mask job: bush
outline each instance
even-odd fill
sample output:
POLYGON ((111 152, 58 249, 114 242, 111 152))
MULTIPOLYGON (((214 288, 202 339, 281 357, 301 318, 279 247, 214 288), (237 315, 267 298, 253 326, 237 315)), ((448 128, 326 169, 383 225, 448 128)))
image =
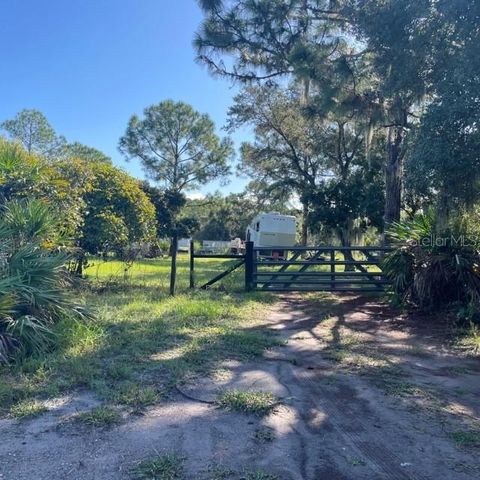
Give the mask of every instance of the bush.
POLYGON ((454 302, 478 309, 480 305, 480 257, 477 244, 468 239, 463 228, 457 225, 450 228, 440 234, 436 233, 436 226, 434 214, 421 214, 411 220, 407 220, 393 225, 388 233, 394 245, 394 250, 386 256, 383 267, 384 271, 393 282, 393 289, 402 302, 413 304, 426 309, 438 309, 454 302))
POLYGON ((102 164, 89 164, 91 183, 83 198, 86 204, 86 213, 81 230, 80 245, 86 252, 93 254, 114 252, 120 256, 129 243, 138 242, 148 242, 154 240, 156 231, 155 208, 141 188, 139 182, 120 169, 104 163, 102 164))
POLYGON ((24 201, 12 200, 1 207, 0 228, 0 362, 10 361, 16 355, 38 354, 44 351, 52 344, 53 338, 51 327, 59 318, 66 316, 82 317, 86 314, 82 307, 72 301, 69 294, 70 278, 65 267, 69 257, 57 247, 60 238, 57 220, 50 213, 47 205, 38 200, 24 201))
MULTIPOLYGON (((27 152, 21 145, 7 141, 0 137, 0 202, 3 203, 10 200, 27 200, 33 198, 39 199, 49 204, 51 209, 57 212, 63 221, 63 227, 72 236, 78 233, 78 229, 82 223, 84 204, 81 195, 81 189, 65 175, 60 162, 50 162, 43 158, 27 152)), ((78 162, 70 167, 75 170, 76 178, 85 176, 84 172, 80 170, 78 162)))

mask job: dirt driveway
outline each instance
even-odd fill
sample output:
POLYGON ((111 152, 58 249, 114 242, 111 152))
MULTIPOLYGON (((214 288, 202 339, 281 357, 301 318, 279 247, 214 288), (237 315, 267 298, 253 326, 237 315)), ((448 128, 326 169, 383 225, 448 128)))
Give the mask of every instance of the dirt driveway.
POLYGON ((109 428, 95 428, 73 424, 67 420, 73 414, 96 406, 100 403, 88 393, 51 402, 47 413, 30 420, 0 419, 0 476, 1 480, 132 479, 132 467, 152 456, 173 452, 184 467, 184 476, 161 476, 157 478, 270 480, 405 479, 457 480, 480 478, 479 448, 480 428, 480 363, 478 359, 460 356, 446 346, 442 327, 425 319, 401 317, 377 301, 345 296, 313 300, 292 294, 284 297, 270 312, 264 327, 285 340, 285 345, 268 351, 261 360, 250 363, 227 362, 210 378, 201 378, 179 387, 175 395, 140 415, 127 415, 120 424, 109 428), (280 398, 279 406, 265 416, 221 410, 215 403, 218 392, 230 389, 268 391, 280 398))

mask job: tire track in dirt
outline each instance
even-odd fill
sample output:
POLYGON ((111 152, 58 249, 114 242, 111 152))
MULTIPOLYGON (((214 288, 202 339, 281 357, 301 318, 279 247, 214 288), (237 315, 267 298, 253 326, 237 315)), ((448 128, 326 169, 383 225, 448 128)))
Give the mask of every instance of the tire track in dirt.
MULTIPOLYGON (((300 431, 299 427, 293 427, 292 430, 296 436, 299 446, 300 452, 300 456, 299 469, 302 476, 302 480, 307 480, 307 472, 306 467, 308 460, 308 454, 307 449, 306 440, 300 431)), ((277 378, 279 382, 285 389, 288 393, 290 398, 292 395, 292 391, 288 383, 284 379, 283 368, 284 366, 279 360, 276 364, 276 370, 277 378)))
MULTIPOLYGON (((310 434, 315 434, 315 428, 309 425, 311 420, 306 412, 309 408, 325 414, 326 418, 321 431, 325 431, 325 424, 329 424, 335 431, 339 439, 335 438, 337 445, 343 442, 359 455, 367 460, 367 464, 373 472, 369 479, 377 478, 397 480, 425 480, 433 478, 423 466, 422 457, 414 445, 415 439, 405 433, 396 420, 395 409, 379 405, 379 409, 372 410, 371 405, 360 392, 365 388, 372 389, 360 379, 352 377, 354 388, 336 376, 336 389, 322 384, 326 373, 333 373, 334 369, 330 361, 323 358, 321 348, 314 352, 310 341, 314 339, 324 344, 323 338, 313 335, 313 329, 322 322, 320 312, 309 311, 305 306, 288 299, 270 324, 270 328, 287 340, 291 340, 291 332, 302 331, 313 336, 308 343, 299 338, 293 343, 288 343, 280 359, 269 356, 268 361, 282 363, 283 374, 277 378, 292 395, 293 389, 303 404, 299 408, 299 415, 310 434), (417 465, 416 471, 412 471, 410 465, 386 444, 395 446, 398 452, 402 452, 417 465), (389 427, 376 433, 372 426, 378 424, 389 427), (288 358, 294 358, 295 362, 289 362, 288 358), (317 375, 315 371, 321 371, 322 375, 317 375)), ((314 463, 315 459, 309 459, 307 454, 307 462, 314 463)), ((307 480, 321 478, 307 476, 307 480)), ((397 419, 403 420, 400 414, 397 419)))
MULTIPOLYGON (((296 360, 296 366, 281 359, 268 358, 268 362, 277 362, 277 378, 292 398, 297 398, 297 403, 304 404, 299 406, 298 413, 306 430, 312 435, 318 435, 318 427, 312 426, 309 411, 323 412, 326 416, 325 422, 333 428, 345 444, 349 446, 359 457, 369 460, 367 464, 379 478, 387 478, 393 480, 425 480, 427 478, 417 473, 405 471, 401 465, 403 461, 400 457, 377 441, 372 442, 371 437, 371 422, 367 424, 360 420, 360 413, 368 418, 372 418, 374 414, 363 401, 358 398, 355 390, 343 384, 339 384, 337 392, 333 392, 328 388, 321 388, 319 380, 310 369, 306 369, 303 365, 309 365, 313 359, 325 363, 319 354, 313 355, 309 352, 303 352, 287 347, 296 360), (304 357, 308 357, 308 362, 304 361, 304 357), (361 402, 361 409, 357 408, 361 402)), ((302 451, 301 470, 304 479, 309 480, 307 464, 318 462, 318 458, 310 459, 308 449, 303 446, 302 451)), ((295 434, 302 436, 298 426, 295 434)))
MULTIPOLYGON (((344 440, 356 450, 361 457, 366 457, 377 474, 382 474, 390 480, 427 480, 423 476, 410 472, 401 469, 402 459, 379 442, 365 441, 369 428, 360 419, 352 402, 357 402, 358 398, 350 393, 334 393, 326 389, 322 389, 315 380, 300 373, 298 368, 292 367, 291 372, 292 377, 304 391, 311 405, 317 410, 326 413, 326 420, 344 440)), ((344 385, 339 385, 340 391, 347 390, 344 385)), ((362 412, 370 416, 372 412, 362 412)))

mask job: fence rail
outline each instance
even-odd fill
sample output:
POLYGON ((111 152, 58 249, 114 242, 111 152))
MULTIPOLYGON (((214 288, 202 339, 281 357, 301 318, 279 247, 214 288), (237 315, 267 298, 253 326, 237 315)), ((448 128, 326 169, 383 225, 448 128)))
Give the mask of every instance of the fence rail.
POLYGON ((300 247, 268 247, 269 251, 276 252, 279 258, 269 258, 262 256, 265 248, 255 247, 251 242, 247 242, 245 260, 245 282, 247 290, 290 291, 382 292, 390 283, 381 270, 382 257, 390 249, 387 247, 375 246, 363 247, 306 246, 300 247))
POLYGON ((221 272, 217 275, 200 286, 200 289, 208 289, 216 283, 240 267, 245 264, 245 255, 233 254, 221 254, 199 253, 195 252, 194 243, 192 240, 190 246, 190 287, 191 289, 195 288, 195 259, 232 259, 239 259, 236 263, 229 265, 227 269, 221 272))
POLYGON ((195 260, 203 258, 238 259, 235 263, 230 263, 227 268, 199 287, 206 290, 245 264, 245 290, 280 291, 318 291, 341 292, 383 292, 391 283, 381 270, 382 258, 389 248, 380 246, 338 247, 332 246, 268 247, 269 257, 265 256, 266 247, 255 247, 253 242, 245 242, 245 255, 229 254, 205 254, 195 252, 192 241, 190 248, 190 288, 195 288, 195 260), (275 259, 272 252, 276 252, 275 259))

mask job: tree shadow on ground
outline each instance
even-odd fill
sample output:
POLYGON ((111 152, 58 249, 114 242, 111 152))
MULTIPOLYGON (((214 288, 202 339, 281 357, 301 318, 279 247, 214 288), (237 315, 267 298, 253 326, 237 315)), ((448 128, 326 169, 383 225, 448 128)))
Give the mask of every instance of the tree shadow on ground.
POLYGON ((397 311, 381 299, 348 295, 338 296, 331 302, 328 297, 307 300, 300 296, 286 296, 286 313, 291 312, 291 320, 286 327, 296 332, 290 335, 290 339, 300 332, 306 332, 317 342, 310 345, 312 354, 321 353, 316 358, 324 366, 326 361, 331 363, 335 372, 344 375, 352 375, 362 378, 391 398, 395 398, 407 408, 417 409, 437 416, 440 422, 451 421, 453 428, 473 428, 480 433, 480 364, 477 358, 466 357, 460 351, 451 349, 451 331, 446 320, 441 318, 397 311))
MULTIPOLYGON (((410 386, 418 387, 420 376, 407 379, 404 373, 412 364, 412 347, 423 341, 424 330, 418 330, 405 319, 376 299, 325 296, 315 299, 292 295, 283 297, 275 317, 255 305, 251 314, 264 317, 259 325, 236 325, 236 319, 218 316, 218 305, 212 307, 215 315, 204 314, 210 300, 221 301, 226 312, 263 297, 227 295, 212 292, 191 296, 183 303, 160 306, 159 301, 149 308, 144 301, 155 296, 155 290, 144 292, 135 288, 129 293, 130 302, 125 301, 125 291, 106 299, 102 308, 124 308, 121 318, 113 318, 104 325, 103 341, 91 351, 87 345, 76 352, 75 361, 68 362, 70 343, 61 352, 67 361, 58 363, 55 368, 64 374, 73 369, 68 391, 83 386, 95 390, 100 397, 143 415, 128 417, 128 428, 119 428, 104 434, 98 454, 107 459, 109 471, 126 470, 136 462, 155 453, 151 445, 158 451, 173 449, 186 457, 191 478, 212 479, 212 474, 204 471, 213 465, 223 464, 236 470, 229 478, 242 478, 241 469, 261 469, 284 480, 330 478, 367 480, 382 475, 396 479, 439 478, 465 479, 469 477, 449 469, 442 462, 446 457, 466 465, 470 454, 456 452, 438 428, 429 423, 422 424, 423 432, 408 430, 415 419, 408 410, 421 395, 410 386), (234 385, 246 371, 264 371, 274 376, 289 392, 283 406, 265 418, 220 412, 215 406, 178 397, 173 386, 194 376, 207 377, 226 367, 230 372, 230 384, 234 385), (255 435, 258 429, 268 429, 274 432, 273 441, 261 443, 255 435), (436 454, 410 448, 433 442, 437 450, 436 454), (401 466, 406 451, 413 469, 411 473, 401 466), (120 452, 124 457, 107 455, 103 446, 120 452), (261 358, 266 351, 274 352, 277 357, 261 358), (405 401, 405 412, 399 400, 405 401)), ((73 434, 57 440, 63 456, 78 450, 76 460, 79 466, 86 445, 85 436, 70 443, 73 434)), ((427 352, 434 362, 451 362, 450 356, 438 357, 439 350, 427 352)), ((15 444, 12 448, 19 456, 23 446, 15 444)), ((60 374, 52 371, 45 383, 60 374)), ((92 461, 88 466, 91 472, 95 467, 92 461)), ((265 297, 265 305, 273 300, 265 297)), ((423 398, 424 406, 431 400, 423 398)))

